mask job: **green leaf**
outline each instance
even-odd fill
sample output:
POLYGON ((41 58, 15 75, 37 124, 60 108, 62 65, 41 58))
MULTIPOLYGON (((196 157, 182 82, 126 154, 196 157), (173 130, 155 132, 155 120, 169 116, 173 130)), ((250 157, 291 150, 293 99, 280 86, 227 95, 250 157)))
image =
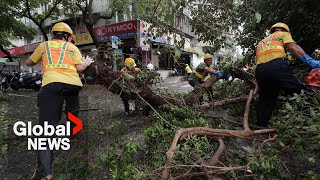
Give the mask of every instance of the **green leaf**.
POLYGON ((310 109, 310 113, 311 117, 316 117, 315 111, 312 109, 310 109))
POLYGON ((180 49, 177 47, 175 47, 174 50, 174 57, 176 61, 179 60, 180 57, 182 53, 180 49))
POLYGON ((281 147, 285 147, 286 145, 282 142, 280 140, 279 144, 281 147))
POLYGON ((262 17, 260 13, 257 12, 255 13, 256 23, 260 23, 262 17))
POLYGON ((286 108, 287 109, 291 111, 292 111, 293 108, 292 107, 289 103, 287 103, 285 104, 286 108))
POLYGON ((317 161, 313 158, 315 157, 312 157, 308 158, 308 161, 312 163, 315 163, 317 161))

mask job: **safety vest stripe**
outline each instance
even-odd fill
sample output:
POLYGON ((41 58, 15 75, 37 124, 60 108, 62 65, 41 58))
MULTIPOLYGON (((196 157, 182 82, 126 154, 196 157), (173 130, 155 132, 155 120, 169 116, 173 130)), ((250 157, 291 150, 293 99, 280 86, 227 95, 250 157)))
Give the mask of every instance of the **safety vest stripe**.
POLYGON ((262 51, 261 49, 259 53, 273 49, 276 49, 285 50, 283 46, 269 46, 269 47, 263 50, 262 51))
POLYGON ((74 66, 66 64, 49 64, 44 67, 45 70, 55 68, 63 68, 70 69, 76 71, 78 70, 74 67, 74 66))
POLYGON ((203 75, 196 71, 195 70, 195 75, 203 81, 205 80, 203 79, 205 79, 203 75))
POLYGON ((283 43, 274 41, 273 43, 272 41, 272 45, 275 46, 283 46, 283 43))
POLYGON ((255 56, 257 57, 255 58, 259 58, 263 55, 268 54, 272 52, 283 52, 283 50, 279 49, 270 49, 263 52, 261 52, 255 56))
POLYGON ((261 42, 260 43, 260 47, 259 51, 262 50, 263 50, 263 43, 264 45, 263 41, 261 42))
POLYGON ((52 64, 52 60, 50 50, 48 41, 45 42, 46 51, 48 62, 48 64, 52 64))
POLYGON ((65 54, 67 45, 67 43, 66 41, 63 45, 63 47, 62 47, 59 59, 58 64, 62 64, 65 54))
POLYGON ((268 43, 267 41, 266 48, 268 48, 269 47, 273 39, 273 33, 269 38, 268 43))

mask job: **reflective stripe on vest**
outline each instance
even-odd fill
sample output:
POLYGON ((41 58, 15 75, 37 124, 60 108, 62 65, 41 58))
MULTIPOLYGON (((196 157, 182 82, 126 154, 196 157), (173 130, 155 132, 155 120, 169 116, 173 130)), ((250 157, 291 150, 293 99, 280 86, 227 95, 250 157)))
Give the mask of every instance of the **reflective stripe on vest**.
POLYGON ((205 80, 205 77, 201 74, 199 72, 195 71, 195 75, 203 81, 205 80))
POLYGON ((262 55, 267 54, 273 52, 281 52, 285 51, 284 47, 282 46, 270 46, 262 50, 260 50, 256 57, 256 58, 260 58, 262 55))
POLYGON ((78 70, 74 67, 70 65, 66 64, 49 64, 45 66, 44 69, 57 68, 64 68, 71 69, 76 71, 78 70))
POLYGON ((285 50, 284 46, 283 45, 282 41, 276 41, 273 36, 273 34, 270 35, 270 36, 260 42, 259 41, 256 57, 256 59, 260 58, 263 55, 268 54, 274 52, 284 52, 285 50), (268 40, 267 41, 267 42, 264 41, 268 40))
POLYGON ((59 59, 59 60, 58 64, 62 64, 65 54, 66 50, 67 43, 66 41, 63 45, 59 59))
POLYGON ((52 61, 51 54, 48 42, 47 40, 45 43, 47 58, 48 56, 48 64, 52 64, 52 61))
POLYGON ((63 64, 63 62, 65 55, 67 46, 67 42, 64 43, 60 53, 58 62, 57 64, 53 64, 52 59, 51 53, 50 51, 50 47, 48 41, 45 42, 46 51, 48 62, 48 64, 44 66, 44 70, 46 70, 56 68, 63 68, 70 69, 76 71, 78 70, 73 66, 68 64, 63 64))

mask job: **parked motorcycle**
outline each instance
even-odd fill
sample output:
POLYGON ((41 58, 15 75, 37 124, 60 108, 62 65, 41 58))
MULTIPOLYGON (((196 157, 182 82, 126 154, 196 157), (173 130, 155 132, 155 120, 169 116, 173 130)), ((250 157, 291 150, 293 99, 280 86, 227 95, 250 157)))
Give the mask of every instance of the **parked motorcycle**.
POLYGON ((33 89, 36 91, 40 90, 42 83, 42 75, 39 73, 35 72, 31 73, 27 73, 17 72, 18 73, 14 73, 14 75, 10 81, 10 86, 13 90, 17 90, 21 88, 28 89, 33 89))
POLYGON ((3 65, 1 70, 0 71, 0 89, 2 92, 6 92, 4 91, 8 88, 5 87, 6 83, 6 75, 2 74, 3 69, 7 66, 5 65, 3 65))
POLYGON ((173 69, 172 75, 175 76, 179 76, 184 75, 184 69, 180 66, 175 66, 173 69))

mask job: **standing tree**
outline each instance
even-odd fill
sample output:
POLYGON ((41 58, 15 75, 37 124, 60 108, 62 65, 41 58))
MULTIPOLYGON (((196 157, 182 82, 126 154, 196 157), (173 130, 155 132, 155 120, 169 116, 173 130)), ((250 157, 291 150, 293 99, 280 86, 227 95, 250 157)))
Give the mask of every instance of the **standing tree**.
POLYGON ((12 45, 10 41, 10 40, 17 39, 21 39, 25 38, 28 39, 32 39, 35 33, 35 30, 30 27, 25 26, 23 23, 18 20, 19 16, 19 15, 15 10, 15 8, 19 6, 19 1, 13 0, 2 0, 0 4, 0 25, 1 23, 0 30, 0 50, 5 53, 10 61, 12 61, 12 58, 10 54, 6 49, 5 51, 5 47, 8 47, 12 45))
POLYGON ((34 22, 39 29, 43 35, 45 39, 45 41, 48 41, 48 38, 44 25, 45 20, 49 18, 56 19, 59 14, 57 6, 63 1, 61 0, 23 0, 20 5, 19 10, 21 17, 25 17, 28 18, 34 22), (38 12, 40 7, 43 7, 44 11, 45 12, 39 13, 38 12))
POLYGON ((100 43, 94 34, 93 29, 94 26, 99 19, 104 19, 108 20, 112 18, 113 17, 115 13, 115 9, 113 8, 112 3, 106 2, 102 7, 105 9, 101 12, 93 12, 93 4, 96 1, 92 0, 76 0, 72 2, 65 2, 64 4, 65 10, 70 9, 73 14, 78 14, 76 13, 80 11, 81 13, 80 18, 81 16, 81 21, 83 22, 92 38, 95 45, 98 49, 100 47, 100 43))

